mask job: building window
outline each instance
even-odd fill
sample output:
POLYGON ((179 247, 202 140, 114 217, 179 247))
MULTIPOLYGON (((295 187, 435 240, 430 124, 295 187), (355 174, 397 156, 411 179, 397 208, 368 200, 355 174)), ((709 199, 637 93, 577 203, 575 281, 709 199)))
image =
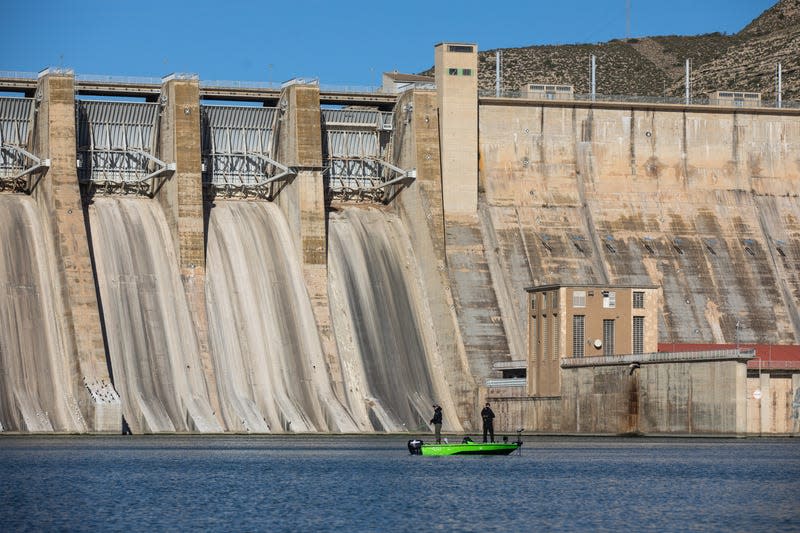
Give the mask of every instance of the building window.
POLYGON ((603 308, 616 308, 616 293, 613 291, 602 291, 603 297, 603 308))
POLYGON ((532 294, 531 297, 531 311, 535 311, 536 309, 536 294, 532 294))
POLYGON ((448 51, 450 52, 471 53, 473 52, 473 48, 472 46, 462 45, 449 45, 448 47, 448 51))
POLYGON ((458 69, 456 68, 449 68, 448 70, 448 74, 451 75, 455 76, 458 75, 458 69))
POLYGON ((541 329, 542 335, 542 355, 541 360, 545 361, 549 358, 550 352, 549 329, 549 321, 547 316, 543 316, 542 319, 541 329))
POLYGON ((552 340, 553 346, 552 351, 554 360, 558 360, 560 355, 559 354, 559 321, 556 315, 553 315, 552 324, 552 340))
POLYGON ((538 326, 536 317, 531 317, 531 342, 533 354, 535 359, 538 360, 540 348, 539 347, 539 341, 537 328, 538 326))
POLYGON ((633 354, 644 354, 644 316, 633 316, 633 354))
POLYGON ((541 303, 541 307, 544 313, 545 312, 547 311, 547 293, 541 293, 542 302, 541 303))
POLYGON ((633 309, 644 309, 644 292, 640 291, 633 291, 633 309))
POLYGON ((612 319, 603 319, 603 352, 605 356, 610 356, 615 354, 615 321, 612 319))
POLYGON ((582 308, 586 307, 586 291, 573 291, 573 307, 578 308, 582 308))
POLYGON ((573 357, 584 357, 584 346, 585 340, 584 327, 585 315, 573 315, 573 357))
POLYGON ((472 74, 472 69, 462 69, 461 74, 465 76, 471 76, 472 74))
POLYGON ((558 297, 559 293, 556 291, 552 293, 551 302, 552 308, 554 311, 557 310, 558 306, 558 297))

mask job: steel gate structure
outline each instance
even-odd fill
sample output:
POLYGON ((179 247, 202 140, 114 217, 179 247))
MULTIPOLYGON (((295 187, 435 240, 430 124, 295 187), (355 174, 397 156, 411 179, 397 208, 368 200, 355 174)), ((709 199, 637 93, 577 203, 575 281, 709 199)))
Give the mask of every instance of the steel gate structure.
POLYGON ((159 178, 165 177, 176 169, 175 163, 168 164, 156 158, 161 107, 159 103, 77 100, 76 108, 78 172, 79 182, 91 193, 98 191, 111 193, 154 195, 159 178))
POLYGON ((218 194, 225 196, 256 197, 272 200, 277 193, 281 184, 295 175, 294 171, 273 159, 277 148, 277 131, 281 110, 273 107, 260 107, 204 105, 200 107, 202 119, 201 146, 203 160, 203 186, 210 190, 211 196, 218 194))
POLYGON ((322 109, 324 177, 329 197, 345 201, 352 200, 361 201, 365 200, 386 203, 393 197, 401 185, 406 184, 416 176, 414 171, 406 171, 388 162, 392 152, 393 113, 370 109, 344 108, 344 109, 322 109))
POLYGON ((32 142, 34 118, 36 106, 34 98, 0 97, 0 190, 30 193, 35 185, 34 177, 42 170, 50 167, 50 159, 39 159, 28 149, 32 142))

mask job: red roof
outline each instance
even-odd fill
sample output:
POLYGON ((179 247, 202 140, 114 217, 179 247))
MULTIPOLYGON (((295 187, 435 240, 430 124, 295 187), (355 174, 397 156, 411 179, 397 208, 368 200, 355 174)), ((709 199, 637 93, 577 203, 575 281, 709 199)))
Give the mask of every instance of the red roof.
MULTIPOLYGON (((737 346, 742 349, 755 349, 756 357, 748 363, 748 368, 777 369, 800 369, 800 345, 746 344, 742 343, 737 346)), ((659 343, 658 348, 659 352, 683 352, 730 349, 736 349, 737 345, 733 344, 703 344, 659 343)))

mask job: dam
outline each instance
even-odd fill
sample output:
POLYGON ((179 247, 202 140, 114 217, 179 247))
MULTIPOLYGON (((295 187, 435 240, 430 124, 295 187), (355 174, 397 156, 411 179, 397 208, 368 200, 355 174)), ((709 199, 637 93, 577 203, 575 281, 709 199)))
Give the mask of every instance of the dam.
MULTIPOLYGON (((445 432, 477 432, 481 402, 490 396, 497 407, 499 430, 580 431, 554 420, 574 403, 486 386, 501 366, 522 366, 529 360, 527 287, 566 284, 660 286, 664 298, 657 320, 659 344, 800 344, 800 109, 711 105, 515 98, 478 94, 476 45, 446 42, 435 46, 436 82, 399 92, 351 93, 327 91, 314 80, 292 80, 277 88, 228 88, 205 85, 194 75, 175 74, 151 84, 84 81, 70 71, 49 69, 36 76, 0 80, 1 89, 21 95, 0 97, 0 217, 2 305, 0 309, 0 431, 10 433, 322 433, 427 432, 433 403, 443 406, 445 432)), ((800 432, 800 372, 756 378, 774 406, 744 400, 754 386, 743 362, 688 368, 672 359, 658 386, 679 374, 708 385, 705 403, 690 421, 651 426, 653 432, 739 434, 800 432), (752 428, 752 411, 783 422, 752 428)), ((610 373, 565 360, 563 386, 587 380, 624 388, 610 373)), ((616 432, 614 421, 592 426, 595 433, 616 432)))

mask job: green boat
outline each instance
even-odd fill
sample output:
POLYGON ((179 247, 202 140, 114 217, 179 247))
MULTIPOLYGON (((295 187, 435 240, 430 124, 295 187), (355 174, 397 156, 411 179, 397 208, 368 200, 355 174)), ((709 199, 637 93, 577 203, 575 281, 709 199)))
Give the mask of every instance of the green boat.
POLYGON ((461 443, 451 443, 435 444, 425 443, 421 440, 417 439, 408 440, 408 447, 409 451, 412 455, 435 456, 464 455, 508 455, 515 451, 520 449, 523 442, 519 439, 515 442, 491 443, 477 443, 466 437, 461 443))

